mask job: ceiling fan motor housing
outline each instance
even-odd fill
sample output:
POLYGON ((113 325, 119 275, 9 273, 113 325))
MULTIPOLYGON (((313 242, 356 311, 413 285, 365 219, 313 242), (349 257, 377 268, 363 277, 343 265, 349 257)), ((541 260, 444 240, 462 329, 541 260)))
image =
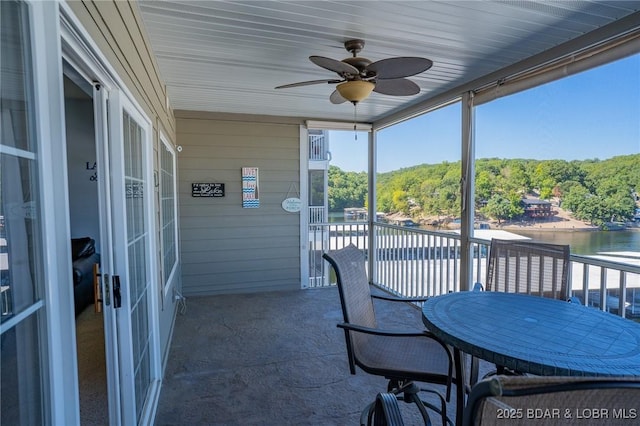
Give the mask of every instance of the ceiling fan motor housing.
POLYGON ((356 68, 360 71, 360 76, 368 78, 369 77, 375 76, 375 73, 369 72, 366 71, 366 67, 372 63, 372 61, 363 57, 359 57, 351 57, 343 59, 342 62, 349 64, 356 68))

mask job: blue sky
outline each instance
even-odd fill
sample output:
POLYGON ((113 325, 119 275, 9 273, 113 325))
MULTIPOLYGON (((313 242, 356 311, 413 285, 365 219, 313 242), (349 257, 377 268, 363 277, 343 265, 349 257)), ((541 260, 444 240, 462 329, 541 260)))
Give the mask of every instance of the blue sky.
MULTIPOLYGON (((476 107, 476 159, 486 157, 578 160, 598 158, 604 159, 619 155, 640 153, 640 53, 610 64, 476 107)), ((460 160, 460 106, 456 104, 378 132, 378 171, 383 172, 419 164, 431 164, 460 160)), ((331 132, 330 140, 332 164, 348 171, 367 171, 367 138, 365 133, 360 133, 356 141, 353 131, 331 132)))

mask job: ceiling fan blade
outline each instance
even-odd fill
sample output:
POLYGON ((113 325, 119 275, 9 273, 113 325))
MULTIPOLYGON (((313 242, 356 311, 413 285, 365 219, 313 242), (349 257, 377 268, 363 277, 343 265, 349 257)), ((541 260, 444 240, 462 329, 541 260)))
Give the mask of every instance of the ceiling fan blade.
POLYGON ((394 57, 377 61, 367 66, 367 71, 372 71, 376 73, 378 80, 385 79, 396 79, 411 76, 425 71, 430 68, 434 63, 430 60, 425 58, 415 57, 394 57))
POLYGON ((336 104, 340 104, 348 101, 336 90, 334 90, 329 99, 330 99, 331 103, 336 104))
POLYGON ((374 91, 375 92, 387 95, 398 96, 408 96, 418 94, 420 90, 419 86, 412 81, 404 78, 377 80, 375 84, 374 91))
POLYGON ((315 64, 321 67, 326 69, 337 73, 342 76, 346 74, 355 75, 359 74, 358 68, 344 62, 325 57, 317 56, 310 56, 309 59, 315 64))
POLYGON ((289 88, 303 86, 318 84, 334 84, 342 82, 342 80, 332 79, 334 80, 328 80, 324 79, 326 80, 314 80, 288 84, 275 87, 275 89, 289 88))

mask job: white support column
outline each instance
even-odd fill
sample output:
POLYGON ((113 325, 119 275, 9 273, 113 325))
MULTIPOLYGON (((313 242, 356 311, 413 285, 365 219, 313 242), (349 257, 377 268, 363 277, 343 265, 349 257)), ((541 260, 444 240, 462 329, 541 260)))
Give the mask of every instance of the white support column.
POLYGON ((377 253, 376 246, 375 235, 373 225, 376 220, 376 170, 377 148, 376 150, 377 131, 372 129, 368 134, 368 222, 368 236, 369 240, 368 249, 368 270, 370 282, 377 282, 375 263, 377 262, 376 253, 377 253))
POLYGON ((300 147, 300 161, 299 165, 300 171, 299 179, 300 187, 300 196, 302 207, 299 213, 300 239, 300 272, 301 288, 307 288, 309 285, 309 207, 308 197, 309 141, 307 126, 300 125, 299 129, 300 147))
POLYGON ((460 291, 465 291, 469 290, 473 287, 472 278, 472 268, 473 256, 470 238, 473 234, 474 222, 474 202, 475 196, 474 192, 475 182, 475 149, 474 126, 474 117, 473 92, 465 92, 462 98, 462 138, 461 145, 462 143, 461 197, 462 201, 461 210, 461 237, 460 270, 460 291))

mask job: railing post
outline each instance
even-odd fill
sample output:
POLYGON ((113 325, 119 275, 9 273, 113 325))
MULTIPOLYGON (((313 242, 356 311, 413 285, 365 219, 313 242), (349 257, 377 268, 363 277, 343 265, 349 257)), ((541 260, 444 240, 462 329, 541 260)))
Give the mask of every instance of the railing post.
POLYGON ((473 235, 474 217, 475 153, 475 146, 473 134, 473 92, 465 92, 462 97, 462 153, 461 164, 462 168, 461 173, 461 236, 460 243, 461 247, 460 252, 460 287, 460 291, 471 290, 473 286, 472 279, 472 258, 470 237, 473 235))
POLYGON ((370 282, 378 282, 377 272, 375 266, 378 256, 376 246, 376 242, 374 224, 377 218, 376 214, 377 210, 376 201, 376 139, 377 131, 373 128, 368 134, 368 221, 368 252, 369 256, 368 269, 369 278, 370 282))

